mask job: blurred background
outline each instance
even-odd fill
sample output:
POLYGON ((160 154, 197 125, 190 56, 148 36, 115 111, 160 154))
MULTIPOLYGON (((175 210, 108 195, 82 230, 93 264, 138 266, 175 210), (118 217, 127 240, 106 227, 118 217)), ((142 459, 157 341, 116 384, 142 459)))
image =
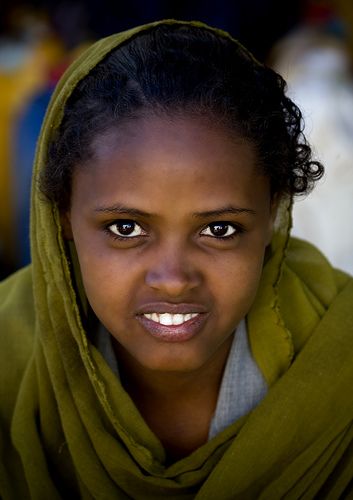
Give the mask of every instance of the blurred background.
POLYGON ((86 47, 97 39, 143 23, 165 18, 200 20, 229 32, 251 50, 257 58, 281 73, 288 82, 288 92, 303 110, 306 125, 305 132, 314 149, 317 158, 326 165, 326 175, 311 195, 295 204, 293 233, 311 241, 322 249, 334 265, 353 273, 353 114, 353 0, 181 0, 177 1, 149 0, 130 0, 126 2, 99 0, 36 1, 0 0, 0 279, 30 262, 29 239, 29 205, 32 165, 39 131, 53 89, 64 70, 86 47))

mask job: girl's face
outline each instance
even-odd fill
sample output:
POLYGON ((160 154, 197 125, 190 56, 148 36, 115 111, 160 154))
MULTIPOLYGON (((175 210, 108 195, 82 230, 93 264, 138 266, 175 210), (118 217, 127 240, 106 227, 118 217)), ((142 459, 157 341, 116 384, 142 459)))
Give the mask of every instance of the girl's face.
POLYGON ((118 343, 121 353, 146 368, 153 370, 187 372, 207 367, 215 358, 227 353, 237 324, 247 314, 254 300, 262 270, 265 247, 270 241, 275 210, 271 204, 269 180, 258 172, 254 151, 247 142, 236 140, 222 127, 201 119, 180 117, 172 121, 158 116, 128 122, 119 128, 97 138, 93 144, 95 156, 88 164, 76 169, 73 181, 71 207, 67 214, 69 222, 66 231, 69 237, 73 237, 77 250, 86 294, 92 309, 118 343))

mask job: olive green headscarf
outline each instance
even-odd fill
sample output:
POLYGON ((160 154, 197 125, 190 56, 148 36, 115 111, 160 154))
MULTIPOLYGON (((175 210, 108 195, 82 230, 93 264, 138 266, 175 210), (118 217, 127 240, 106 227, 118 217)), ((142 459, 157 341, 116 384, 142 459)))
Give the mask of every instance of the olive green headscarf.
MULTIPOLYGON (((268 394, 259 406, 187 457, 169 466, 165 466, 165 452, 160 442, 145 423, 134 404, 100 354, 91 343, 84 327, 85 320, 76 293, 79 277, 65 251, 57 209, 39 195, 37 183, 39 174, 45 163, 48 145, 62 118, 65 102, 78 82, 111 50, 132 37, 161 23, 154 23, 103 39, 92 46, 71 66, 57 86, 44 122, 36 156, 32 201, 32 265, 16 274, 0 285, 0 497, 6 500, 75 498, 116 499, 236 499, 323 498, 337 499, 353 489, 353 361, 353 319, 352 314, 353 286, 351 278, 333 269, 321 254, 307 243, 289 239, 290 208, 284 201, 280 211, 277 228, 271 244, 256 300, 247 318, 247 322, 252 352, 270 387, 268 394)), ((222 36, 230 37, 225 32, 216 31, 222 36)), ((205 27, 202 23, 191 23, 196 26, 205 27)), ((177 21, 161 21, 169 25, 177 21)))

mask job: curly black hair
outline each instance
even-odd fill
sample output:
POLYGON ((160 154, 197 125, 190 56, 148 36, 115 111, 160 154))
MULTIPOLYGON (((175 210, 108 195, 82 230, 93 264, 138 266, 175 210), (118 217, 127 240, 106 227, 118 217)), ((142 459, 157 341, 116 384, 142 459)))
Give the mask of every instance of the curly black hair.
POLYGON ((49 149, 48 161, 41 178, 41 189, 48 198, 64 210, 69 207, 71 181, 74 169, 82 165, 93 156, 92 146, 93 139, 113 127, 117 127, 125 119, 132 119, 147 113, 164 113, 170 116, 177 114, 203 116, 214 119, 226 126, 239 137, 249 140, 257 153, 259 169, 269 177, 272 195, 297 195, 309 192, 315 183, 323 174, 323 167, 320 162, 312 160, 312 151, 303 134, 303 123, 301 111, 285 94, 286 84, 282 77, 270 68, 256 61, 246 49, 229 38, 204 27, 189 25, 166 25, 162 24, 138 35, 108 54, 75 88, 66 105, 63 120, 49 149))

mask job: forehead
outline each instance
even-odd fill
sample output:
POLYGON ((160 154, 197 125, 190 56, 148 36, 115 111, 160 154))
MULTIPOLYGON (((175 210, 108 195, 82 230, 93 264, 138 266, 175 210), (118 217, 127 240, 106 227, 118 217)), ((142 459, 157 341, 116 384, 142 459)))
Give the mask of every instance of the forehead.
POLYGON ((92 144, 93 157, 87 164, 78 169, 74 176, 73 197, 79 189, 86 197, 93 198, 98 202, 99 198, 109 198, 113 201, 122 196, 136 205, 143 202, 151 205, 165 197, 176 204, 182 199, 205 204, 207 200, 219 203, 219 198, 237 196, 240 202, 267 198, 269 194, 269 181, 262 176, 257 164, 255 152, 250 143, 232 133, 228 128, 205 119, 185 116, 171 119, 166 117, 153 116, 129 121, 95 138, 92 144))
POLYGON ((255 153, 250 142, 245 140, 228 126, 208 116, 177 115, 173 116, 162 114, 125 119, 115 128, 111 128, 105 133, 95 138, 92 144, 92 150, 96 159, 105 159, 114 152, 127 153, 133 155, 132 148, 136 155, 149 155, 153 152, 159 153, 170 152, 177 158, 174 152, 178 151, 180 156, 182 152, 194 149, 197 155, 204 154, 208 156, 212 151, 212 156, 220 161, 232 151, 233 154, 236 149, 237 154, 246 156, 253 161, 255 167, 255 153))

